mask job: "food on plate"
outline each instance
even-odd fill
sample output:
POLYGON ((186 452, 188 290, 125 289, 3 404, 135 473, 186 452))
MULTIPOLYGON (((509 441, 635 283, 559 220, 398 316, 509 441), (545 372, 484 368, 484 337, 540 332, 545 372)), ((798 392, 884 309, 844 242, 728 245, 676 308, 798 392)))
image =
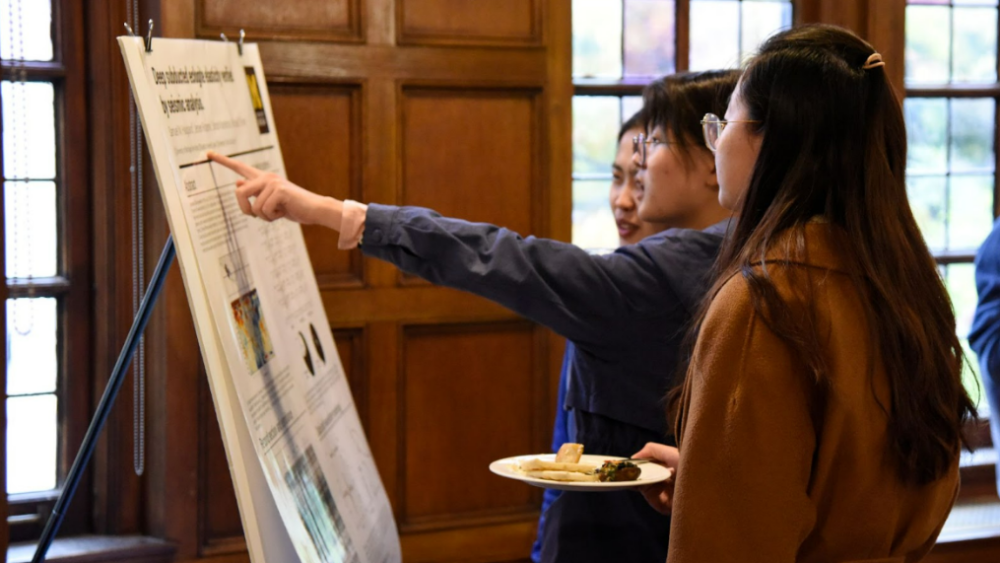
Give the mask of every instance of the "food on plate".
POLYGON ((583 444, 573 443, 564 443, 559 449, 554 460, 557 462, 566 463, 578 463, 583 454, 584 448, 583 444))
POLYGON ((558 481, 591 482, 613 482, 634 481, 639 478, 641 471, 637 465, 627 460, 609 460, 600 468, 594 465, 579 462, 583 454, 583 444, 567 443, 562 446, 555 457, 555 461, 548 461, 538 458, 522 459, 517 462, 517 470, 529 477, 539 479, 558 481))
POLYGON ((555 481, 591 482, 595 482, 599 481, 599 475, 595 472, 588 473, 569 471, 547 470, 534 470, 532 471, 525 471, 526 476, 534 478, 555 481))
POLYGON ((535 458, 531 459, 523 460, 519 462, 520 469, 525 472, 534 471, 563 471, 592 474, 596 472, 597 468, 595 465, 574 463, 550 462, 535 458))
POLYGON ((613 482, 634 481, 638 479, 641 473, 641 469, 633 462, 626 460, 614 461, 616 460, 610 460, 605 462, 597 472, 598 477, 601 482, 613 482))

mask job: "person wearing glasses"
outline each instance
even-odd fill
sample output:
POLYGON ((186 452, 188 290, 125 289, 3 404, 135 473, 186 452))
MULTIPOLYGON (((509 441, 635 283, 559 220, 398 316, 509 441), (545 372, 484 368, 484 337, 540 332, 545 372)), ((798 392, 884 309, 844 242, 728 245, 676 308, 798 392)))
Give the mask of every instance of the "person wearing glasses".
MULTIPOLYGON (((619 246, 637 243, 646 237, 670 228, 670 224, 641 220, 638 211, 638 203, 644 195, 637 180, 638 165, 633 158, 636 137, 645 133, 645 116, 640 110, 622 124, 618 133, 618 149, 612 164, 612 180, 610 188, 610 204, 619 236, 619 246)), ((571 436, 575 434, 566 405, 566 397, 570 380, 570 367, 575 351, 572 341, 567 341, 560 376, 552 441, 552 451, 556 453, 564 443, 572 442, 571 436)), ((536 563, 541 561, 542 547, 545 543, 546 515, 549 508, 563 492, 556 489, 544 489, 537 536, 532 548, 531 559, 536 563)), ((662 521, 664 527, 670 526, 666 518, 641 507, 641 511, 649 520, 662 521)), ((600 515, 580 514, 579 519, 590 518, 594 530, 598 528, 600 515)))
MULTIPOLYGON (((568 364, 569 380, 565 401, 571 428, 570 441, 582 443, 588 453, 625 457, 649 441, 662 441, 668 433, 661 398, 672 383, 684 332, 711 282, 710 274, 732 213, 719 205, 718 181, 711 153, 702 144, 699 117, 707 112, 723 113, 738 76, 733 70, 667 76, 644 88, 644 110, 648 135, 635 138, 637 178, 642 194, 637 213, 642 220, 666 224, 671 228, 605 255, 592 255, 572 244, 516 234, 502 227, 443 217, 429 209, 342 201, 316 195, 284 179, 214 153, 208 157, 247 178, 237 183, 236 197, 242 211, 268 221, 285 218, 308 224, 320 224, 341 232, 338 247, 345 249, 359 246, 364 254, 391 262, 403 270, 440 285, 465 290, 494 301, 565 336, 574 346, 568 364)), ((641 495, 627 492, 591 493, 565 492, 547 509, 539 560, 548 563, 602 563, 613 560, 635 563, 662 563, 666 555, 668 520, 648 506, 641 495)))
POLYGON ((876 49, 849 31, 831 26, 807 26, 782 32, 767 40, 745 69, 723 119, 708 114, 704 120, 705 142, 714 150, 722 204, 741 216, 720 254, 720 274, 697 318, 698 335, 680 393, 674 394, 677 448, 651 445, 636 455, 654 455, 678 468, 675 483, 645 490, 652 505, 673 514, 668 562, 917 562, 931 550, 957 495, 963 423, 975 413, 961 380, 963 356, 948 295, 911 211, 905 186, 906 134, 902 110, 876 49))

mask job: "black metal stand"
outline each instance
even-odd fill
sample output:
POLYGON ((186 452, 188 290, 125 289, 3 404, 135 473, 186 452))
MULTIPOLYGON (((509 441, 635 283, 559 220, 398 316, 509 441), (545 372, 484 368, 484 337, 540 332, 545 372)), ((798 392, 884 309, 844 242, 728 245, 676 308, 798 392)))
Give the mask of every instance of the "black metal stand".
POLYGON ((105 424, 132 360, 133 356, 149 319, 153 307, 161 290, 168 270, 175 256, 175 249, 172 236, 168 236, 159 260, 117 361, 109 381, 58 499, 48 520, 31 563, 40 563, 44 561, 48 550, 64 518, 67 507, 71 501, 81 478, 83 472, 91 457, 96 446, 97 440, 105 424))

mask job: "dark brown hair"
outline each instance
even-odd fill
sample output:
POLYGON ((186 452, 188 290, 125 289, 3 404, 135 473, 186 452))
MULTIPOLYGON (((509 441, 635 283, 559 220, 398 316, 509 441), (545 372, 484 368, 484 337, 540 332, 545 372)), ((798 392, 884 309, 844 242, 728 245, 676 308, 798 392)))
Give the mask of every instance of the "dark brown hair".
POLYGON ((621 125, 618 134, 617 139, 620 144, 623 138, 629 130, 645 126, 645 115, 642 109, 640 109, 621 125))
POLYGON ((700 149, 710 154, 704 143, 700 122, 706 112, 724 115, 730 98, 740 76, 740 72, 736 70, 711 70, 713 71, 677 73, 660 78, 647 85, 643 91, 643 111, 647 135, 658 127, 672 134, 674 144, 685 148, 681 151, 690 163, 692 149, 700 149))
MULTIPOLYGON (((784 264, 801 260, 805 248, 804 225, 817 215, 840 228, 843 254, 865 310, 872 349, 869 360, 869 376, 879 360, 888 377, 892 403, 882 406, 887 415, 889 451, 904 482, 924 484, 946 475, 960 450, 964 422, 975 415, 975 408, 963 386, 961 372, 964 358, 949 297, 910 209, 905 188, 906 129, 900 104, 882 68, 862 69, 875 49, 852 33, 834 26, 816 25, 791 29, 769 38, 744 71, 738 94, 761 138, 761 150, 739 211, 741 217, 723 246, 718 263, 719 277, 708 295, 710 300, 733 274, 747 281, 755 310, 807 367, 820 401, 825 397, 828 371, 810 300, 812 283, 791 284, 807 294, 783 300, 766 268, 759 267, 765 254, 780 238, 784 264)), ((783 273, 803 269, 781 268, 783 273)))

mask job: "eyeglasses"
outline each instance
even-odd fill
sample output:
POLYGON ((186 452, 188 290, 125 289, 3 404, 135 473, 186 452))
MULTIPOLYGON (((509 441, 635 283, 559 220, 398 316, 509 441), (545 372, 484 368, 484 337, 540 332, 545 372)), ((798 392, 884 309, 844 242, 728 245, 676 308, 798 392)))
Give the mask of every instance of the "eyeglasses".
POLYGON ((665 142, 655 138, 647 138, 645 135, 640 133, 639 135, 633 138, 633 153, 639 155, 638 166, 645 167, 647 154, 649 150, 649 145, 667 144, 665 142))
POLYGON ((706 113, 701 122, 703 129, 706 147, 714 153, 717 149, 717 143, 720 136, 728 124, 733 123, 759 123, 759 120, 733 120, 729 121, 721 120, 717 115, 710 113, 706 113))

